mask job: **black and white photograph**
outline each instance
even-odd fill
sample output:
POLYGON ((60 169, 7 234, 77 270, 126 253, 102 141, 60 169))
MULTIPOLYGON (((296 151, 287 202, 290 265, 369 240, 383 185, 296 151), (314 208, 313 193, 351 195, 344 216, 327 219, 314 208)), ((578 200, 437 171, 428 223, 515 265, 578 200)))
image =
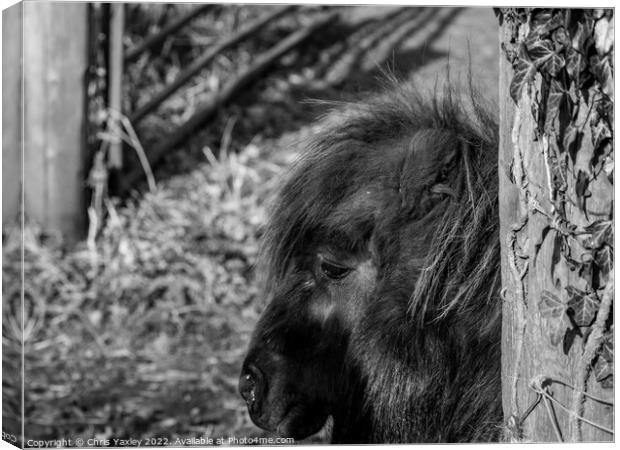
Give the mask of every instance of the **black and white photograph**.
POLYGON ((614 223, 614 146, 615 10, 613 5, 513 6, 484 4, 228 2, 104 2, 30 0, 2 4, 2 437, 5 448, 205 447, 255 445, 274 447, 345 444, 600 443, 607 449, 615 442, 614 223))

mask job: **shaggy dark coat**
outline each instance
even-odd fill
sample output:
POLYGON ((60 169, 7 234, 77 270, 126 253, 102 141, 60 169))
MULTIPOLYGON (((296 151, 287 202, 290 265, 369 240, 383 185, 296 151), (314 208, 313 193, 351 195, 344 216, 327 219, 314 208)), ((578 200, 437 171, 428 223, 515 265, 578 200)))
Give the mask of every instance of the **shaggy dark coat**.
POLYGON ((425 97, 411 86, 392 87, 388 93, 330 115, 282 187, 270 219, 265 244, 269 304, 256 329, 244 367, 240 389, 247 401, 253 419, 259 426, 300 438, 317 431, 329 416, 333 417, 333 443, 452 442, 497 440, 502 419, 500 376, 500 334, 501 318, 497 194, 497 123, 473 95, 460 96, 450 89, 425 97), (323 248, 340 263, 324 263, 323 248), (348 277, 358 277, 361 281, 346 285, 348 277))

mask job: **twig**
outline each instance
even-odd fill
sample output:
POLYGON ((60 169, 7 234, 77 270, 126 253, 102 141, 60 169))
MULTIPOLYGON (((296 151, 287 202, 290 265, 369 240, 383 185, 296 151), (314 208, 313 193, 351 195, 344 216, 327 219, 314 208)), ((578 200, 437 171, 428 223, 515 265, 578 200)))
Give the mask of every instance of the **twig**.
POLYGON ((220 155, 226 155, 230 144, 233 130, 237 120, 237 115, 229 118, 225 126, 224 131, 222 137, 220 148, 220 155))
POLYGON ((555 199, 555 189, 554 185, 552 181, 551 169, 549 163, 549 139, 547 135, 543 133, 542 140, 542 144, 543 158, 546 171, 547 186, 548 190, 550 203, 551 207, 551 212, 554 216, 556 212, 555 199))
POLYGON ((113 109, 108 109, 108 113, 115 123, 121 122, 126 134, 117 126, 113 128, 117 131, 119 137, 128 144, 135 150, 147 180, 150 192, 155 192, 157 188, 154 176, 145 151, 129 119, 122 113, 113 109))
POLYGON ((614 435, 614 431, 602 425, 596 423, 584 417, 569 409, 556 399, 549 395, 547 392, 543 391, 542 394, 551 401, 571 416, 572 418, 582 422, 584 422, 594 427, 610 434, 614 435))
POLYGON ((106 208, 112 224, 120 229, 121 225, 122 225, 114 204, 109 200, 111 199, 106 198, 105 201, 106 208))
POLYGON ((516 347, 516 357, 514 362, 512 384, 511 409, 512 414, 519 415, 518 401, 517 389, 519 378, 519 370, 523 352, 523 343, 526 330, 527 320, 525 314, 525 310, 526 306, 525 299, 523 278, 528 266, 526 265, 523 272, 519 272, 516 262, 516 251, 514 247, 516 243, 516 232, 511 232, 508 236, 508 248, 510 253, 509 258, 509 264, 515 286, 515 298, 513 304, 517 312, 520 326, 518 331, 516 347))
POLYGON ((614 274, 611 270, 605 290, 603 294, 598 312, 578 365, 578 372, 575 378, 580 385, 575 390, 573 397, 572 408, 575 413, 570 423, 571 429, 571 438, 573 442, 580 442, 582 439, 581 424, 579 420, 583 416, 584 404, 584 393, 587 389, 587 384, 591 368, 591 364, 602 342, 604 332, 611 308, 613 300, 614 284, 614 274))
MULTIPOLYGON (((545 385, 552 382, 557 382, 557 381, 543 375, 539 375, 532 378, 530 382, 530 388, 539 395, 542 395, 546 400, 553 402, 566 412, 573 418, 577 420, 582 421, 613 435, 613 431, 601 425, 591 421, 569 409, 549 394, 545 385)), ((558 434, 561 436, 558 425, 556 432, 556 436, 558 434)), ((555 427, 557 424, 556 420, 551 420, 555 427)))
POLYGON ((108 174, 105 162, 106 151, 109 147, 108 142, 102 142, 100 148, 95 155, 92 168, 89 174, 88 183, 92 189, 91 204, 88 206, 87 211, 89 221, 88 225, 87 246, 90 255, 91 263, 91 267, 95 267, 97 257, 95 241, 101 225, 103 216, 102 207, 103 201, 107 194, 107 188, 108 174))
POLYGON ((154 176, 151 168, 145 151, 141 144, 141 143, 131 123, 126 116, 122 116, 122 122, 130 137, 131 143, 137 154, 147 180, 148 185, 151 192, 155 192, 157 188, 154 176))
POLYGON ((91 256, 91 267, 95 265, 96 245, 96 237, 99 226, 98 214, 93 206, 88 206, 87 211, 89 221, 87 239, 87 247, 91 256))
POLYGON ((554 411, 550 401, 547 395, 543 395, 545 406, 550 420, 553 426, 554 431, 556 435, 557 440, 560 442, 564 442, 554 411))
POLYGON ((238 43, 252 34, 270 22, 297 7, 289 5, 277 9, 274 11, 259 18, 242 29, 235 34, 209 50, 195 61, 188 69, 183 72, 170 84, 154 96, 151 100, 131 114, 129 117, 131 122, 135 124, 149 113, 155 109, 164 101, 180 88, 184 84, 199 72, 216 56, 224 50, 238 43))
POLYGON ((519 419, 519 424, 522 424, 536 407, 540 402, 542 399, 542 395, 538 394, 536 398, 530 405, 524 413, 519 419))
MULTIPOLYGON (((523 157, 519 143, 519 135, 521 128, 521 112, 518 104, 515 113, 511 135, 511 140, 513 148, 513 176, 519 190, 519 197, 520 213, 519 217, 523 218, 527 216, 527 183, 525 171, 523 165, 523 157)), ((524 89, 522 97, 525 97, 526 93, 524 89)))
POLYGON ((519 134, 521 127, 520 109, 516 108, 511 137, 513 149, 513 175, 519 191, 519 221, 511 226, 511 230, 507 236, 507 247, 509 251, 509 266, 515 286, 513 306, 516 310, 519 329, 517 333, 516 354, 513 370, 511 400, 511 414, 519 416, 518 399, 518 384, 520 377, 519 371, 523 354, 523 347, 527 323, 525 311, 527 307, 523 279, 527 271, 528 265, 525 265, 522 271, 518 269, 516 253, 517 233, 525 227, 528 221, 528 210, 525 190, 527 185, 523 168, 521 149, 519 145, 519 134))
MULTIPOLYGON (((150 150, 149 155, 149 163, 154 166, 163 156, 186 140, 190 135, 208 120, 224 105, 228 103, 240 93, 242 89, 253 82, 281 57, 309 38, 317 31, 337 19, 338 13, 331 13, 323 16, 312 24, 303 29, 291 34, 277 45, 256 58, 253 64, 231 81, 200 110, 186 122, 173 132, 164 140, 150 150)), ((122 181, 121 193, 127 192, 135 182, 142 178, 142 173, 138 171, 132 171, 122 181)))
POLYGON ((162 28, 159 32, 152 35, 143 40, 143 42, 127 52, 124 59, 125 63, 129 63, 138 58, 142 53, 164 41, 169 35, 175 32, 199 16, 213 7, 212 3, 211 4, 201 5, 162 28))
MULTIPOLYGON (((110 38, 109 47, 109 93, 108 104, 110 109, 120 111, 122 107, 122 90, 123 68, 123 43, 122 43, 125 20, 125 5, 122 3, 112 3, 111 8, 110 38)), ((122 144, 117 138, 110 143, 110 147, 108 153, 108 167, 120 170, 123 166, 122 149, 122 144)))
MULTIPOLYGON (((614 402, 595 396, 583 391, 580 391, 583 395, 593 400, 607 405, 614 406, 614 402)), ((576 391, 578 391, 579 390, 572 385, 561 380, 557 380, 552 378, 545 378, 551 383, 557 383, 563 385, 572 389, 576 391)))

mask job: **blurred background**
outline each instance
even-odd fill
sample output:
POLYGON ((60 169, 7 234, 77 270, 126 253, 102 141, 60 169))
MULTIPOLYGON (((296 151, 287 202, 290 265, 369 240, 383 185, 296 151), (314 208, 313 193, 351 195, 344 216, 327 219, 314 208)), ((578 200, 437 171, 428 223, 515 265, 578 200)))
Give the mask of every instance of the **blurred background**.
POLYGON ((419 7, 130 3, 122 4, 28 2, 3 11, 3 234, 2 295, 3 431, 19 436, 22 405, 25 416, 26 439, 165 438, 267 436, 252 424, 235 386, 249 336, 264 304, 259 285, 257 255, 267 207, 281 177, 311 135, 317 132, 316 122, 329 108, 323 100, 339 102, 360 99, 384 87, 388 74, 428 87, 445 78, 449 67, 451 80, 467 80, 468 72, 489 100, 497 98, 498 68, 497 20, 490 8, 441 8, 419 7), (23 343, 25 373, 20 372, 23 343), (21 400, 22 375, 25 387, 23 406, 21 400))

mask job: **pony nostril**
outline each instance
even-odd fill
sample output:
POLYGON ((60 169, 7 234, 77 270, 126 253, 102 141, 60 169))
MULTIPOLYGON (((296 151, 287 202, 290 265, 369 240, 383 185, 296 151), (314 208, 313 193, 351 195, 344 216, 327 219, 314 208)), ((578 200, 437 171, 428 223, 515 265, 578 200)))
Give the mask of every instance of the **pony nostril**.
POLYGON ((239 383, 239 391, 241 395, 246 401, 246 402, 255 401, 255 381, 253 376, 249 373, 242 376, 239 383))
POLYGON ((257 402, 259 393, 261 391, 262 375, 260 371, 253 366, 248 366, 242 373, 239 382, 239 392, 249 406, 253 405, 257 402))

